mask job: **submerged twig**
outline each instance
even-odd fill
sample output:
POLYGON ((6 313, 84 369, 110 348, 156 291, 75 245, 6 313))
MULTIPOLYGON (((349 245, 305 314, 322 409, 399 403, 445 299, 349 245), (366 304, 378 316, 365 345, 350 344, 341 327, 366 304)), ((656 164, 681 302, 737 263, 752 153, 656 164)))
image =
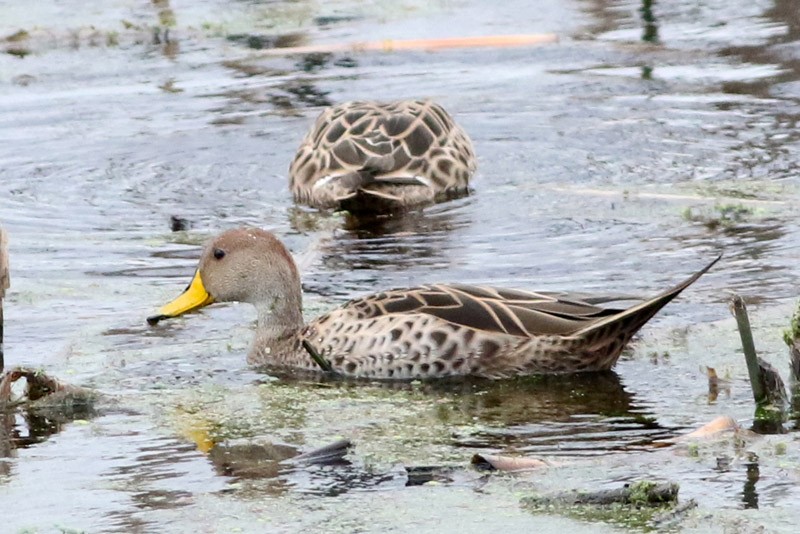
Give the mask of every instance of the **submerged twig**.
POLYGON ((320 367, 324 372, 334 374, 338 374, 332 367, 329 361, 325 360, 307 340, 303 338, 302 343, 303 348, 308 352, 311 357, 320 367))
POLYGON ((57 379, 52 377, 41 371, 35 369, 22 367, 15 367, 0 376, 0 405, 11 406, 18 404, 35 402, 44 400, 56 394, 68 395, 80 400, 88 402, 96 397, 95 393, 90 390, 64 383, 57 379), (12 385, 20 379, 26 379, 26 385, 22 399, 12 399, 12 385))
POLYGON ((679 489, 679 485, 675 483, 660 483, 652 481, 644 480, 625 485, 621 488, 592 491, 574 491, 559 493, 553 496, 533 497, 526 498, 527 504, 572 506, 579 505, 593 505, 606 506, 614 504, 621 504, 641 506, 656 506, 677 501, 679 489))

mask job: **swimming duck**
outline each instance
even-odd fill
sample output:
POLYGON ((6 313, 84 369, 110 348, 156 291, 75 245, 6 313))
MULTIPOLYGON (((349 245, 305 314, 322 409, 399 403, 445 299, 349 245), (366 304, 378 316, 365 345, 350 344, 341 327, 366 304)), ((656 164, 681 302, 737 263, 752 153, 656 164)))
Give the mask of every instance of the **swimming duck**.
POLYGON ((289 170, 290 188, 296 201, 316 208, 378 214, 402 211, 469 193, 468 183, 477 166, 471 141, 465 132, 439 104, 429 100, 409 100, 386 103, 358 101, 344 103, 325 109, 302 141, 289 170))
POLYGON ((435 284, 406 289, 395 289, 355 299, 307 324, 303 322, 301 287, 298 271, 288 250, 272 233, 252 227, 229 230, 212 239, 205 247, 193 279, 185 291, 147 320, 152 324, 216 302, 237 301, 254 304, 258 314, 256 333, 248 354, 249 364, 332 372, 343 376, 377 379, 420 379, 459 376, 502 378, 528 374, 559 373, 608 370, 615 364, 624 346, 638 330, 662 308, 708 270, 719 257, 688 279, 648 300, 627 309, 607 306, 617 298, 548 292, 543 293, 459 284, 435 284))

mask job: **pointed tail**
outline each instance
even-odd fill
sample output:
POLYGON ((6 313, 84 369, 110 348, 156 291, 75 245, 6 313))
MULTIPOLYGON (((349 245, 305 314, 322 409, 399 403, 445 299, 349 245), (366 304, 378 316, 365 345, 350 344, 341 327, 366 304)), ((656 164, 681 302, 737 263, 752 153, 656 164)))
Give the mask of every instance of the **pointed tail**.
POLYGON ((722 253, 706 266, 679 284, 640 304, 632 307, 622 312, 592 324, 578 331, 574 335, 589 340, 595 340, 599 342, 608 341, 612 339, 619 343, 619 350, 647 322, 666 305, 704 274, 721 259, 722 253))

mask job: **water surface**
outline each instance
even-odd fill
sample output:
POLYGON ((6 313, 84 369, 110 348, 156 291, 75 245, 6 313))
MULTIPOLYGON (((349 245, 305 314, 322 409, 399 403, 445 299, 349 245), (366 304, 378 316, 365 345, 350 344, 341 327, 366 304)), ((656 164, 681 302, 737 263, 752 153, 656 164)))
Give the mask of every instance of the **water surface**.
POLYGON ((600 487, 648 475, 679 481, 682 498, 696 498, 701 509, 682 526, 704 532, 730 528, 788 530, 797 522, 797 452, 774 453, 795 435, 757 440, 748 446, 762 457, 760 477, 754 482, 745 454, 728 443, 694 458, 653 444, 726 413, 748 425, 752 413, 746 371, 726 302, 731 289, 750 301, 759 350, 783 372, 786 358, 779 335, 797 296, 797 121, 800 116, 799 23, 790 1, 648 3, 626 1, 473 2, 159 2, 123 2, 87 9, 79 1, 28 5, 0 1, 0 192, 0 222, 11 235, 12 289, 6 302, 6 363, 41 367, 71 383, 97 388, 117 401, 94 419, 59 423, 15 412, 1 431, 0 496, 9 531, 195 532, 199 521, 210 531, 436 531, 453 532, 600 530, 610 527, 529 513, 518 505, 521 493, 555 488, 600 487), (185 286, 206 237, 243 223, 272 229, 302 257, 307 317, 363 294, 384 288, 442 281, 479 282, 534 289, 655 294, 724 252, 724 260, 648 325, 611 374, 487 383, 382 387, 275 378, 247 367, 245 359, 254 313, 244 305, 220 305, 153 330, 143 319, 185 286), (480 160, 474 195, 375 228, 292 206, 285 175, 296 145, 322 107, 346 99, 423 97, 440 100, 472 136, 480 160), (267 58, 256 49, 274 45, 555 31, 560 43, 543 47, 267 58), (280 469, 272 476, 244 478, 218 465, 200 449, 205 438, 235 444, 276 442, 307 449, 345 436, 357 441, 350 468, 280 469), (404 465, 465 465, 474 452, 545 455, 563 466, 534 477, 489 477, 463 470, 449 483, 407 488, 404 465), (716 397, 710 396, 702 365, 714 367, 730 381, 716 397), (170 232, 171 215, 189 220, 188 232, 170 232), (734 458, 728 469, 717 469, 717 456, 734 458))

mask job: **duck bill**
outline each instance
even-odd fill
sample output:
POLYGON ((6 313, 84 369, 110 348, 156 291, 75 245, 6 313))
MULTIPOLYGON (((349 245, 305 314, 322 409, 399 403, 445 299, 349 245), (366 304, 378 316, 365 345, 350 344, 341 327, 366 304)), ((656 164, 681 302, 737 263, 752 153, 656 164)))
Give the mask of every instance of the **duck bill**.
POLYGON ((204 307, 214 302, 213 298, 207 291, 204 286, 199 270, 197 270, 191 282, 184 292, 174 300, 159 309, 157 315, 148 317, 147 322, 152 325, 157 324, 160 320, 176 317, 188 312, 204 307))

